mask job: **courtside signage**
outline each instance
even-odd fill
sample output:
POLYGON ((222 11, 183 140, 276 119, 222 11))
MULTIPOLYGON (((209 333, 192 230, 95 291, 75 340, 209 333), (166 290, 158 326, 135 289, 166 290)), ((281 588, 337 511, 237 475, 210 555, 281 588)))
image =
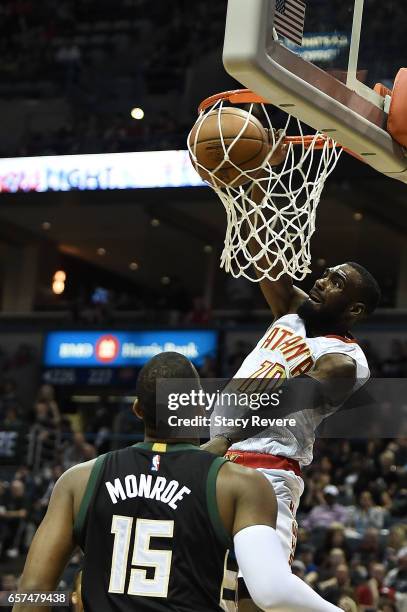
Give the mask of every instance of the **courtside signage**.
POLYGON ((177 330, 175 331, 162 331, 112 332, 108 331, 96 332, 51 332, 46 335, 43 365, 47 367, 111 367, 142 366, 153 356, 164 351, 175 351, 184 355, 199 367, 206 356, 215 356, 217 348, 217 332, 209 330, 177 330))
POLYGON ((161 151, 105 154, 8 158, 0 159, 0 192, 10 193, 21 192, 46 192, 50 191, 135 189, 146 188, 195 187, 204 185, 190 162, 188 151, 161 151))

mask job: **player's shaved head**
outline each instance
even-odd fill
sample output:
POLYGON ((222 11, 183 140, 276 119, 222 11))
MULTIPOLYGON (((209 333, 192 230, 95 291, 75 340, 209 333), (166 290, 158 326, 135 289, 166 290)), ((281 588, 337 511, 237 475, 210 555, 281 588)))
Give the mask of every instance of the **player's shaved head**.
POLYGON ((137 380, 136 393, 139 405, 142 409, 144 422, 150 428, 155 428, 156 424, 157 388, 157 380, 162 379, 195 379, 198 387, 199 383, 199 376, 194 366, 186 357, 179 353, 175 352, 162 352, 151 359, 143 367, 140 372, 137 380))
POLYGON ((365 305, 365 311, 367 315, 372 314, 376 308, 380 300, 381 296, 380 288, 376 280, 368 270, 361 265, 355 262, 347 262, 346 265, 349 266, 358 272, 360 279, 360 299, 365 305))

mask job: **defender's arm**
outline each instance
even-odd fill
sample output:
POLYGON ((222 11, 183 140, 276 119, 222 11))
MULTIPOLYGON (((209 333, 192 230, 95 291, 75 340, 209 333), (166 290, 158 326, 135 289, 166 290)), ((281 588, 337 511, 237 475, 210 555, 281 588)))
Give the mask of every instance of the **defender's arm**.
MULTIPOLYGON (((73 494, 71 469, 63 474, 54 487, 47 512, 35 535, 30 548, 19 584, 18 592, 36 591, 51 591, 56 589, 60 577, 76 545, 73 538, 73 494)), ((15 604, 12 612, 46 612, 50 608, 42 605, 35 606, 20 604, 15 604)))
POLYGON ((260 472, 232 464, 224 464, 219 473, 217 483, 217 497, 220 514, 226 528, 233 537, 236 557, 252 599, 261 610, 285 612, 339 612, 339 608, 325 601, 298 577, 292 574, 278 536, 275 530, 277 514, 277 500, 272 486, 260 472))

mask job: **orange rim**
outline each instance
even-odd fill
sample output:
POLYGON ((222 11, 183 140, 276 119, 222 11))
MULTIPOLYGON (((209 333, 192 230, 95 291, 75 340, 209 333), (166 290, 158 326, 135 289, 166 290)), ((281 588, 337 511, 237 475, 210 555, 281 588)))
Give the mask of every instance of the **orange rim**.
MULTIPOLYGON (((221 100, 226 100, 233 104, 253 103, 272 104, 264 98, 248 89, 238 89, 219 93, 211 96, 202 101, 198 108, 198 112, 200 113, 206 110, 221 100)), ((292 144, 296 146, 303 146, 308 149, 312 145, 314 149, 319 150, 325 147, 327 141, 330 148, 334 147, 334 141, 326 136, 325 135, 321 135, 316 138, 315 135, 299 135, 297 136, 287 136, 283 139, 284 144, 292 144)), ((348 152, 352 154, 349 150, 348 152)))
POLYGON ((317 137, 314 135, 299 135, 297 136, 287 136, 283 139, 284 144, 292 144, 296 146, 303 146, 306 148, 313 146, 314 149, 318 150, 322 149, 327 141, 330 149, 334 146, 334 141, 326 136, 322 135, 317 137))
POLYGON ((246 89, 239 89, 237 90, 232 90, 223 92, 210 96, 201 102, 198 108, 198 111, 201 112, 214 105, 218 101, 223 99, 228 101, 234 104, 243 103, 269 103, 266 99, 256 94, 250 90, 246 89))

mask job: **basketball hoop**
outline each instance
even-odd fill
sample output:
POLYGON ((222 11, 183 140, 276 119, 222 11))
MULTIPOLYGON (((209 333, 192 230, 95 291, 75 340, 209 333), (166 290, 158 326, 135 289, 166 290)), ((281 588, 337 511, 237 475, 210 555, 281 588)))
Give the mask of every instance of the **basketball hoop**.
POLYGON ((223 107, 230 104, 247 104, 246 112, 254 116, 254 109, 261 109, 261 122, 268 128, 270 136, 270 149, 259 167, 249 173, 230 162, 229 152, 239 140, 241 133, 230 143, 226 145, 220 132, 224 156, 220 164, 226 161, 237 169, 242 179, 236 187, 223 183, 215 173, 219 167, 211 170, 199 163, 196 153, 196 145, 191 140, 191 132, 188 138, 188 148, 195 167, 207 173, 211 179, 206 181, 216 193, 225 207, 227 218, 227 226, 223 252, 221 258, 221 266, 235 277, 243 276, 253 282, 258 282, 266 278, 276 280, 286 273, 299 282, 311 271, 310 241, 315 229, 316 210, 327 178, 334 169, 343 150, 330 137, 320 132, 310 135, 305 135, 300 120, 288 115, 283 131, 275 132, 266 105, 270 104, 263 98, 248 90, 236 90, 216 94, 201 102, 197 124, 202 125, 208 114, 217 111, 220 119, 223 107), (272 166, 273 156, 285 144, 287 149, 286 157, 279 166, 272 166), (287 136, 288 129, 298 132, 293 136, 287 136))

